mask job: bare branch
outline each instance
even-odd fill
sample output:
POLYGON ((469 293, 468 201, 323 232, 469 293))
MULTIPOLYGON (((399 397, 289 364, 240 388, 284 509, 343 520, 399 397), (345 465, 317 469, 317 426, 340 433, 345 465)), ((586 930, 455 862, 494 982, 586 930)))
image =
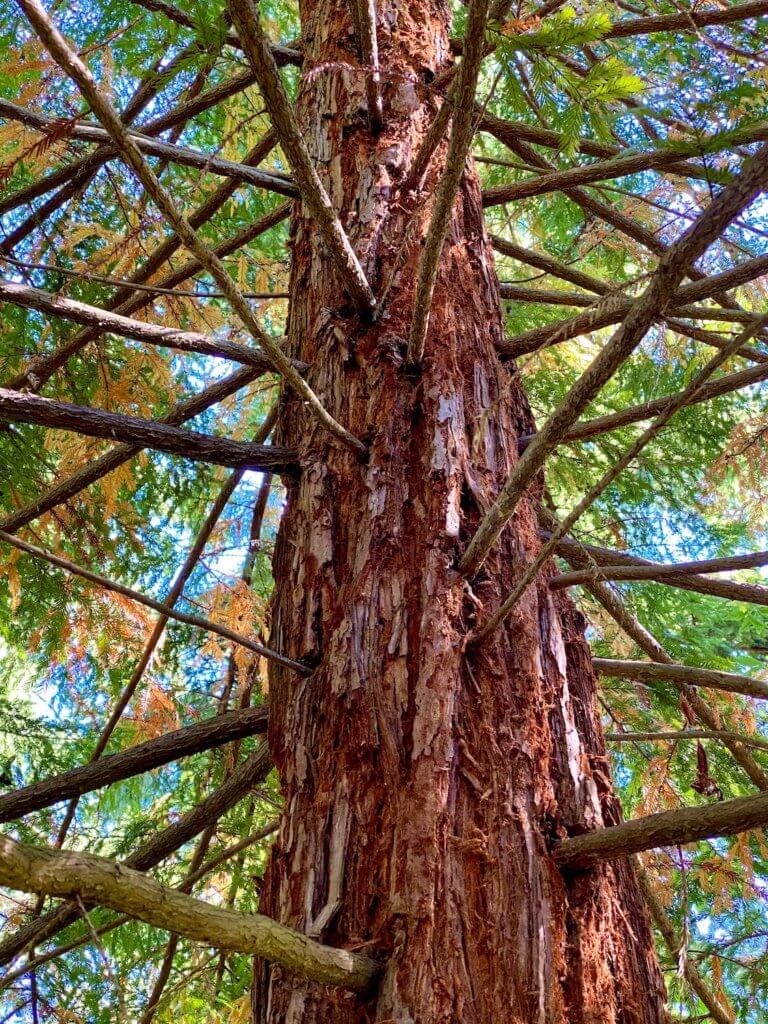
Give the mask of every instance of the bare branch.
MULTIPOLYGON (((236 470, 230 474, 210 508, 165 598, 165 603, 173 607, 181 596, 190 577, 227 504, 234 493, 243 476, 243 470, 236 470)), ((127 683, 120 694, 106 723, 100 733, 89 760, 91 764, 99 760, 142 678, 164 633, 168 619, 161 615, 157 620, 127 683)), ((77 808, 78 799, 74 798, 68 805, 57 834, 56 845, 62 848, 77 808)), ((255 433, 253 440, 256 444, 266 442, 274 428, 277 417, 276 404, 255 433)))
MULTIPOLYGON (((768 588, 756 585, 706 578, 698 575, 690 576, 673 574, 664 577, 663 581, 666 585, 723 598, 761 605, 768 605, 768 588)), ((628 567, 654 567, 658 564, 624 552, 579 542, 562 537, 556 541, 555 552, 567 558, 571 555, 587 554, 589 559, 599 567, 620 565, 628 567)), ((741 560, 738 568, 750 567, 745 563, 760 558, 760 552, 755 555, 741 556, 732 556, 741 560)), ((601 569, 593 567, 592 579, 602 579, 601 569)), ((542 537, 547 540, 552 536, 548 531, 542 531, 542 537)))
MULTIPOLYGON (((33 359, 22 371, 5 383, 11 389, 27 388, 36 392, 72 356, 100 337, 100 330, 88 329, 75 335, 53 352, 33 359)), ((278 224, 288 215, 289 204, 283 204, 218 245, 214 251, 217 256, 224 257, 278 224)), ((174 235, 159 246, 130 278, 130 283, 135 284, 148 280, 181 246, 181 240, 174 235)), ((151 293, 133 291, 129 284, 118 291, 110 305, 110 310, 120 315, 132 313, 147 306, 151 300, 151 293)), ((235 184, 230 181, 221 186, 190 218, 190 223, 198 227, 207 222, 235 191, 235 184)), ((178 268, 167 273, 157 281, 158 287, 172 287, 191 277, 200 267, 199 261, 193 257, 178 268)))
POLYGON ((49 895, 68 896, 74 892, 83 900, 93 900, 150 924, 217 948, 250 953, 278 963, 308 979, 358 990, 369 988, 383 968, 378 963, 362 955, 322 945, 300 933, 261 915, 234 912, 208 904, 156 882, 144 874, 107 859, 77 852, 25 846, 7 837, 0 837, 0 881, 9 887, 49 895))
MULTIPOLYGON (((760 551, 747 554, 726 556, 714 559, 707 559, 669 564, 649 563, 645 565, 617 565, 605 564, 600 567, 600 579, 659 579, 669 575, 680 575, 714 573, 761 567, 768 564, 768 551, 760 551)), ((552 578, 549 585, 554 589, 561 589, 572 585, 578 576, 579 581, 585 578, 582 571, 558 575, 552 578)))
POLYGON ((408 343, 407 360, 413 366, 419 366, 422 360, 429 322, 429 317, 442 249, 448 229, 456 195, 463 174, 473 135, 474 99, 480 67, 484 54, 484 35, 488 12, 488 0, 470 0, 464 44, 464 55, 458 72, 452 109, 452 126, 445 166, 437 191, 421 258, 408 343))
MULTIPOLYGON (((5 516, 0 522, 0 528, 12 532, 31 522, 40 516, 70 499, 132 458, 142 449, 138 445, 119 445, 53 486, 40 497, 29 504, 5 516)), ((191 398, 177 404, 161 422, 173 425, 178 425, 192 419, 210 407, 254 381, 260 374, 252 368, 244 367, 228 377, 217 382, 191 398)))
POLYGON ((363 270, 315 168, 297 125, 257 12, 252 0, 228 0, 228 7, 247 56, 255 74, 283 150, 290 165, 303 202, 316 222, 336 266, 342 277, 343 284, 362 316, 369 317, 375 306, 375 298, 363 270))
MULTIPOLYGON (((616 591, 604 583, 595 581, 584 585, 616 622, 623 632, 656 663, 663 665, 675 664, 674 659, 647 629, 629 611, 616 591)), ((724 738, 723 742, 736 761, 759 789, 768 791, 768 776, 745 747, 736 741, 724 738)), ((719 730, 721 724, 712 708, 702 699, 695 688, 678 680, 672 680, 673 684, 686 699, 700 722, 712 730, 719 730)), ((540 514, 548 529, 555 530, 560 525, 554 514, 541 507, 540 514)), ((572 550, 565 556, 571 564, 579 567, 589 563, 589 555, 585 552, 577 556, 572 550)))
POLYGON ((231 467, 291 474, 297 471, 296 453, 292 450, 270 445, 256 445, 167 425, 160 422, 57 401, 26 393, 0 388, 0 421, 31 423, 57 429, 69 430, 89 436, 115 440, 192 459, 231 467))
POLYGON ((705 739, 725 739, 734 740, 748 747, 754 747, 759 749, 768 750, 768 740, 729 730, 715 730, 686 729, 682 730, 640 732, 613 732, 605 733, 605 740, 612 742, 637 742, 641 741, 664 742, 670 741, 675 743, 682 741, 705 739))
POLYGON ((135 602, 151 608, 168 618, 220 636, 253 652, 293 670, 304 676, 312 673, 304 664, 295 661, 257 643, 229 628, 201 617, 181 612, 148 596, 77 565, 68 560, 23 541, 1 529, 0 540, 24 552, 86 580, 106 590, 120 594, 135 602))
POLYGON ((603 675, 646 682, 667 681, 680 682, 690 686, 702 686, 741 694, 762 699, 768 698, 768 683, 734 673, 675 664, 660 664, 652 662, 613 659, 593 658, 593 666, 596 672, 603 675))
MULTIPOLYGON (((127 338, 186 352, 197 352, 228 359, 257 368, 260 372, 267 372, 271 367, 270 361, 259 351, 238 343, 191 331, 186 331, 133 319, 75 300, 0 279, 0 302, 7 302, 68 320, 127 338)), ((306 372, 306 365, 299 364, 300 372, 306 372)))
POLYGON ((744 167, 732 184, 723 190, 663 257, 646 290, 634 303, 620 327, 582 375, 521 456, 464 554, 460 566, 463 575, 473 575, 481 566, 532 480, 572 424, 638 345, 655 319, 665 310, 687 271, 732 220, 758 196, 768 181, 768 143, 744 167))
POLYGON ((32 812, 146 772, 192 754, 199 753, 266 730, 268 717, 267 707, 261 706, 228 712, 137 745, 120 752, 0 796, 0 822, 12 821, 32 812))
POLYGON ((754 321, 752 325, 733 340, 730 347, 716 354, 694 377, 686 389, 658 416, 644 432, 599 479, 587 492, 567 515, 565 519, 553 532, 527 568, 509 596, 489 619, 477 632, 474 643, 478 643, 490 636, 512 609, 555 549, 558 539, 570 530, 580 517, 629 465, 646 446, 653 441, 674 415, 694 398, 702 384, 762 326, 768 321, 768 315, 754 321))
MULTIPOLYGON (((287 178, 276 173, 263 171, 253 167, 154 139, 128 130, 124 127, 126 137, 140 152, 150 156, 157 156, 176 163, 234 179, 239 182, 246 183, 286 196, 295 197, 297 193, 295 185, 287 178)), ((30 127, 43 131, 54 126, 55 121, 0 98, 0 116, 19 121, 30 127)), ((101 127, 81 123, 73 126, 70 135, 74 138, 102 145, 110 140, 110 133, 101 127)))
POLYGON ((768 822, 768 792, 703 806, 662 812, 564 840, 555 847, 554 856, 561 868, 569 871, 589 869, 602 862, 628 856, 646 850, 665 846, 689 844, 703 839, 723 837, 765 826, 768 822))
POLYGON ((222 263, 181 213, 141 154, 113 108, 99 88, 90 71, 57 30, 38 0, 16 0, 53 58, 77 84, 86 100, 109 133, 116 147, 184 244, 198 259, 225 294, 234 311, 296 393, 306 401, 311 411, 332 436, 359 455, 365 454, 365 447, 328 413, 313 390, 303 379, 277 345, 262 328, 222 263))
POLYGON ((768 2, 764 0, 754 0, 750 3, 736 4, 724 8, 709 10, 698 9, 694 7, 679 14, 652 16, 621 21, 611 27, 602 38, 609 39, 671 31, 694 32, 698 29, 712 25, 725 25, 758 18, 768 13, 768 2))
MULTIPOLYGON (((678 963, 682 942, 652 889, 647 873, 636 859, 634 867, 642 893, 652 919, 661 934, 670 953, 678 963)), ((706 1007, 716 1024, 736 1024, 734 1015, 721 1006, 719 1000, 702 978, 690 957, 686 956, 683 962, 683 968, 686 979, 695 993, 706 1007)))
MULTIPOLYGON (((679 392, 638 405, 629 407, 619 411, 579 423, 564 436, 563 442, 582 441, 642 420, 649 419, 658 414, 679 398, 679 392)), ((768 378, 768 361, 721 377, 703 386, 695 399, 688 404, 692 405, 702 403, 762 381, 768 378)), ((520 437, 519 443, 523 449, 533 435, 520 437)))

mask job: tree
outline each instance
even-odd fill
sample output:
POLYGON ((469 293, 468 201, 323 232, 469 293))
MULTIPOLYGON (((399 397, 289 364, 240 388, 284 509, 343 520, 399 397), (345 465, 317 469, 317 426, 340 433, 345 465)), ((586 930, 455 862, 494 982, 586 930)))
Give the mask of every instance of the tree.
MULTIPOLYGON (((767 589, 707 574, 762 567, 766 551, 734 553, 764 529, 759 517, 724 527, 729 509, 758 488, 765 369, 764 297, 754 283, 767 271, 763 193, 768 188, 764 79, 765 0, 689 12, 622 5, 577 11, 554 1, 514 8, 503 0, 469 0, 465 10, 432 1, 311 0, 259 10, 252 0, 199 4, 192 11, 152 0, 47 11, 39 0, 16 0, 25 42, 4 66, 6 386, 0 391, 8 463, 8 663, 36 664, 62 696, 65 744, 50 726, 27 728, 23 778, 0 801, 10 817, 38 813, 0 841, 0 883, 39 896, 0 944, 10 1008, 33 1018, 56 1013, 41 970, 84 942, 116 962, 117 1009, 147 1023, 172 1012, 174 991, 207 979, 176 1009, 190 1020, 239 1013, 255 1022, 488 1021, 660 1023, 668 1018, 653 928, 679 966, 691 1012, 724 1022, 751 1017, 763 996, 758 969, 710 954, 708 982, 688 952, 690 917, 717 925, 723 908, 706 905, 707 856, 733 864, 740 896, 768 853, 747 831, 767 823, 765 746, 752 702, 765 698, 758 653, 767 589), (77 800, 168 762, 175 747, 178 772, 107 803, 107 819, 126 833, 105 859, 82 849, 99 804, 77 800), (153 736, 148 704, 135 701, 148 681, 157 734, 180 725, 172 693, 196 691, 188 716, 210 713, 217 670, 210 664, 228 643, 218 721, 153 736), (616 722, 617 774, 630 809, 648 780, 648 736, 676 746, 654 758, 651 795, 627 824, 609 771, 604 722, 616 722), (212 906, 188 894, 203 872, 235 861, 229 896, 242 912, 212 906), (721 410, 710 429, 725 455, 712 470, 719 507, 702 486, 702 410, 721 410), (244 871, 245 855, 275 827, 263 809, 280 794, 280 826, 256 882, 244 871), (172 800, 174 819, 149 839, 135 831, 150 793, 172 800), (199 568, 221 577, 229 551, 246 548, 245 570, 210 593, 199 568), (169 591, 158 596, 164 567, 196 525, 198 533, 169 591), (629 855, 715 838, 691 859, 660 853, 640 866, 629 855), (127 708, 145 742, 126 752, 101 756, 125 731, 127 708), (268 705, 268 751, 247 738, 265 724, 245 709, 261 695, 268 705), (220 784, 203 799, 201 752, 235 741, 204 773, 220 784), (136 1002, 130 973, 154 963, 152 992, 136 1002), (243 510, 220 522, 244 484, 254 511, 243 537, 243 510), (592 663, 584 615, 566 591, 581 586, 599 658, 592 663), (655 557, 583 543, 585 528, 655 557), (686 542, 674 543, 678 509, 698 510, 686 542), (675 99, 659 82, 659 68, 677 66, 675 99), (86 716, 81 745, 71 743, 73 708, 86 716), (499 284, 493 250, 520 280, 499 284), (673 354, 652 347, 652 338, 674 335, 673 354), (167 623, 180 622, 168 652, 160 644, 167 623), (615 622, 629 639, 611 644, 605 621, 615 622), (651 814, 680 796, 698 805, 651 814), (142 874, 176 856, 159 881, 142 874), (740 433, 722 425, 742 405, 740 433), (273 474, 280 475, 279 509, 270 499, 273 474), (248 996, 243 963, 256 953, 248 996), (40 744, 57 752, 41 772, 40 744)), ((759 938, 762 912, 745 897, 739 925, 746 944, 759 938)))

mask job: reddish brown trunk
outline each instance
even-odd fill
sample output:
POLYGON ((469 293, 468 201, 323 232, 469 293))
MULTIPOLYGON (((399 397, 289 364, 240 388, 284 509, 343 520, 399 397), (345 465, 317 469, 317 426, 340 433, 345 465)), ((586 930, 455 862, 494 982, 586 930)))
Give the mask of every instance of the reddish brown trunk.
POLYGON ((448 63, 448 8, 435 0, 378 4, 386 126, 377 141, 369 133, 347 5, 343 0, 306 0, 302 9, 306 60, 298 110, 306 140, 378 296, 387 292, 386 313, 375 327, 363 326, 350 309, 317 234, 300 212, 294 219, 290 354, 311 364, 310 381, 334 416, 371 446, 366 466, 333 444, 293 397, 285 395, 279 441, 299 448, 305 469, 300 483, 290 485, 277 548, 273 644, 289 656, 317 666, 309 680, 277 669, 270 680, 270 738, 287 807, 265 886, 263 910, 329 943, 363 949, 389 962, 379 989, 367 999, 305 983, 264 965, 255 985, 256 1020, 272 1023, 514 1024, 660 1024, 664 995, 642 900, 628 865, 616 864, 567 880, 548 852, 553 838, 617 821, 582 620, 563 596, 552 597, 544 584, 529 593, 492 644, 466 655, 462 644, 476 617, 495 607, 538 545, 535 511, 524 502, 480 579, 467 586, 454 569, 468 537, 516 458, 516 437, 533 427, 520 380, 499 362, 493 344, 503 335, 498 292, 474 169, 468 165, 441 261, 422 375, 410 377, 403 362, 421 246, 445 149, 438 154, 418 202, 397 191, 436 109, 427 82, 448 63))

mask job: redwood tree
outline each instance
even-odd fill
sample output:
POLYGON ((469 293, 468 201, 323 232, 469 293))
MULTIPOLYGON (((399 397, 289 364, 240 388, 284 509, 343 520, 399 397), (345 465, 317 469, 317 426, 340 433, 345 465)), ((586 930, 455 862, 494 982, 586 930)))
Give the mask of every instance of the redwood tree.
MULTIPOLYGON (((281 47, 252 0, 229 0, 220 24, 164 2, 140 3, 193 34, 188 47, 207 59, 187 92, 195 103, 223 47, 240 54, 239 89, 256 90, 273 127, 245 158, 203 160, 173 134, 153 149, 149 139, 187 120, 164 113, 136 134, 106 87, 37 0, 16 0, 34 34, 91 112, 66 120, 5 102, 0 113, 45 140, 14 155, 4 177, 19 177, 2 210, 13 215, 2 251, 10 260, 0 296, 11 307, 79 324, 56 347, 23 354, 0 397, 0 418, 122 441, 6 513, 0 540, 132 600, 147 599, 71 562, 59 529, 73 516, 97 521, 74 497, 145 448, 235 468, 167 598, 148 602, 161 616, 91 756, 99 758, 146 671, 169 617, 234 644, 219 713, 236 694, 249 705, 266 658, 270 756, 276 767, 282 813, 259 892, 260 919, 246 927, 149 888, 132 875, 114 889, 95 860, 0 846, 0 882, 53 897, 80 894, 0 940, 1 961, 34 951, 97 904, 216 947, 257 953, 248 1007, 258 1024, 428 1024, 501 1021, 582 1024, 662 1024, 666 995, 651 928, 656 926, 704 1009, 717 1021, 734 1021, 731 1007, 699 976, 645 873, 625 853, 741 831, 768 820, 762 797, 639 824, 635 839, 618 829, 594 857, 568 840, 622 823, 603 727, 597 675, 663 683, 671 721, 680 709, 699 750, 694 790, 707 802, 723 794, 701 741, 721 743, 718 755, 765 789, 763 765, 700 685, 761 698, 764 685, 740 675, 682 667, 634 617, 607 580, 645 579, 764 606, 765 588, 701 574, 766 564, 765 553, 671 568, 579 542, 573 529, 681 409, 763 380, 765 327, 758 305, 731 291, 765 273, 765 255, 747 248, 733 264, 701 257, 739 248, 730 232, 761 223, 758 197, 768 183, 764 122, 748 120, 704 141, 685 135, 679 116, 657 115, 666 141, 642 111, 632 120, 644 138, 635 150, 606 118, 644 84, 616 62, 612 40, 694 30, 728 52, 734 22, 756 47, 762 2, 677 15, 627 7, 623 16, 473 0, 459 13, 439 0, 301 0, 300 37, 281 47), (131 269, 132 279, 94 307, 29 287, 34 261, 23 241, 53 210, 39 210, 52 182, 24 181, 23 160, 79 140, 92 148, 46 172, 81 201, 101 165, 118 157, 131 172, 116 195, 159 213, 172 234, 131 269), (89 345, 104 331, 201 360, 230 359, 242 367, 195 401, 138 418, 110 406, 106 415, 55 384, 70 366, 86 380, 89 345), (282 474, 283 497, 271 566, 275 584, 268 612, 251 597, 271 477, 258 485, 242 590, 186 618, 172 609, 231 495, 248 468, 282 474), (622 233, 628 265, 645 246, 640 280, 601 281, 588 261, 563 261, 487 232, 486 210, 549 194, 579 210, 584 230, 622 233), (662 321, 700 346, 678 393, 590 421, 576 423, 662 321), (704 177, 709 196, 669 233, 656 233, 584 186, 648 172, 677 175, 680 196, 704 177), (290 257, 285 331, 253 308, 242 261, 234 277, 222 261, 287 216, 290 257), (269 371, 281 377, 277 407, 254 439, 212 437, 181 424, 269 371), (559 445, 644 420, 652 425, 588 469, 562 527, 543 467, 559 445), (159 303, 198 271, 206 274, 238 332, 236 343, 213 324, 167 316, 163 328, 132 317, 153 291, 159 303), (591 660, 583 614, 566 591, 579 583, 651 662, 591 660), (241 183, 287 195, 291 202, 246 223, 231 246, 200 231, 241 183), (215 190, 195 212, 162 174, 174 162, 217 177, 215 190), (480 131, 507 147, 508 180, 482 185, 471 147, 480 131), (590 307, 589 312, 542 322, 505 317, 504 301, 590 307), (548 364, 550 395, 534 418, 521 367, 530 352, 548 364), (493 249, 526 272, 551 276, 558 290, 499 283, 493 249), (504 122, 488 110, 498 90, 524 98, 527 116, 504 122), (43 513, 51 553, 17 536, 43 513), (593 348, 560 367, 559 348, 586 332, 593 348), (709 317, 731 323, 732 332, 705 332, 698 324, 709 317), (269 172, 255 168, 277 144, 283 156, 269 172), (173 235, 191 263, 170 263, 173 235), (550 95, 540 77, 549 60, 555 85, 550 95), (27 228, 19 211, 25 201, 37 211, 27 228), (555 553, 576 571, 558 576, 555 553)), ((169 744, 150 741, 135 756, 4 798, 19 815, 75 795, 56 837, 61 846, 77 813, 79 793, 169 761, 169 744)), ((170 939, 141 1021, 148 1023, 160 1005, 180 940, 170 939)), ((127 859, 144 872, 196 833, 127 859)), ((195 881, 222 809, 208 819, 187 873, 195 881)), ((207 747, 246 737, 262 726, 239 725, 205 732, 207 747)), ((244 784, 263 779, 269 763, 262 749, 244 784)), ((258 392, 251 419, 264 419, 258 392)), ((607 712, 621 722, 621 700, 607 712)))

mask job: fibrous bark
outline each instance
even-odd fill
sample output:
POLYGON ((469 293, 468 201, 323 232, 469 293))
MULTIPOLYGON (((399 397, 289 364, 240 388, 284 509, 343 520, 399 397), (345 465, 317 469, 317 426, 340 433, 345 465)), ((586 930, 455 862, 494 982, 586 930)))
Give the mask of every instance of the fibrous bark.
POLYGON ((259 1024, 508 1022, 515 1024, 661 1024, 664 995, 645 911, 630 865, 617 862, 566 880, 550 852, 553 840, 618 822, 619 808, 611 788, 582 621, 564 594, 552 594, 543 579, 482 651, 465 655, 462 644, 480 605, 492 611, 539 546, 537 517, 528 496, 471 588, 456 571, 463 548, 517 460, 517 437, 534 426, 518 377, 495 354, 503 335, 497 282, 483 226, 481 196, 472 164, 465 166, 438 267, 420 373, 405 364, 421 250, 446 157, 446 141, 436 150, 421 193, 399 189, 436 114, 434 95, 425 85, 450 64, 447 5, 434 1, 378 5, 379 51, 383 82, 383 129, 376 138, 369 133, 364 75, 354 72, 357 48, 346 0, 306 0, 301 7, 305 69, 297 105, 298 127, 380 304, 381 318, 370 326, 349 309, 342 282, 305 210, 294 211, 288 354, 309 364, 308 380, 328 410, 369 447, 365 464, 335 445, 294 396, 284 395, 277 442, 298 448, 305 473, 289 487, 275 555, 276 592, 271 639, 287 655, 316 667, 309 679, 274 670, 270 683, 270 738, 287 806, 265 881, 262 911, 328 944, 358 949, 388 962, 377 992, 366 998, 298 981, 275 965, 260 964, 254 988, 254 1015, 259 1024))

